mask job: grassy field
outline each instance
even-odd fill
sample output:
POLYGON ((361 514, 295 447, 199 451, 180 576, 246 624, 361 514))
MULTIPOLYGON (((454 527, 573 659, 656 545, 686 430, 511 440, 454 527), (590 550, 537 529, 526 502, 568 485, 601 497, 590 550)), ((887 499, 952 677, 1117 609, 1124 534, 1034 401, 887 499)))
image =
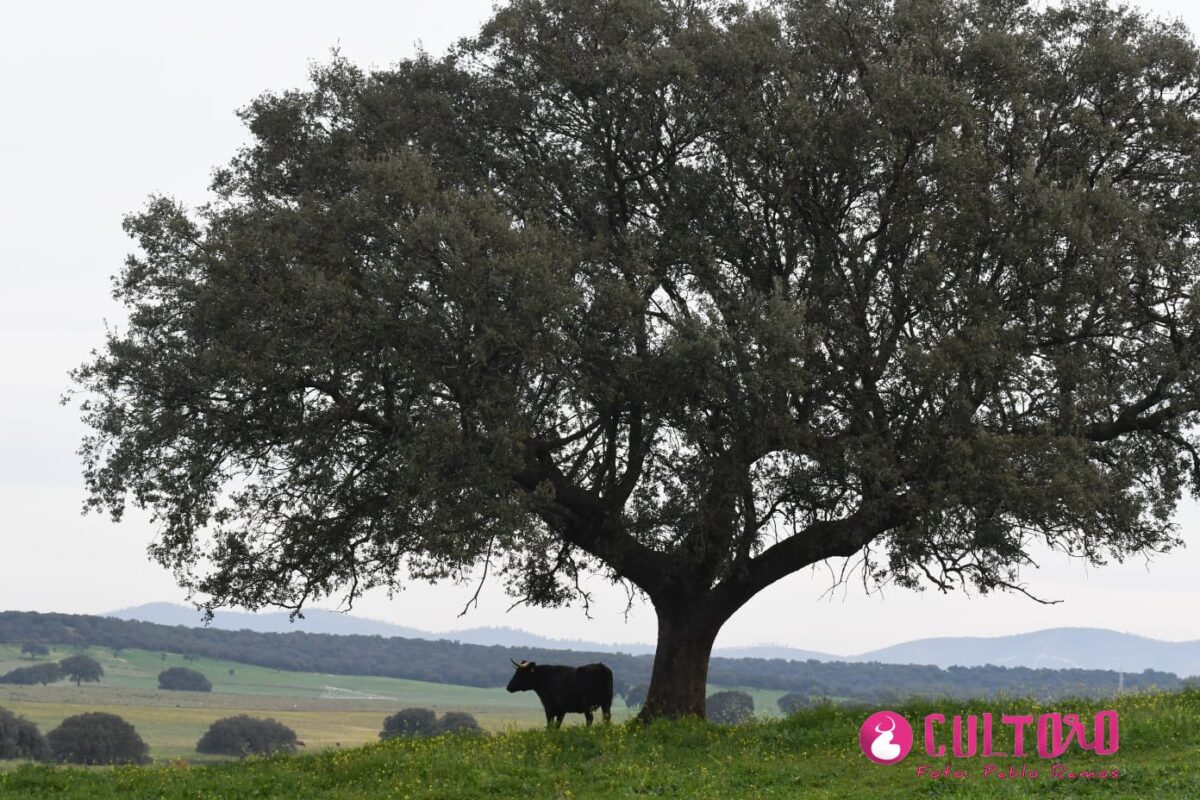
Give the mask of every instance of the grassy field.
MULTIPOLYGON (((1104 797, 1167 800, 1200 798, 1200 690, 1181 694, 1128 696, 1108 703, 1120 711, 1121 750, 1107 758, 1073 749, 1057 764, 1037 758, 931 759, 917 749, 897 766, 878 766, 867 761, 858 750, 857 736, 864 712, 829 707, 810 710, 792 718, 724 728, 697 721, 657 724, 644 728, 636 723, 583 729, 517 731, 485 738, 455 737, 391 742, 315 754, 203 766, 82 769, 28 765, 0 776, 0 798, 227 798, 264 797, 357 799, 362 798, 602 798, 647 796, 678 798, 937 798, 1104 797), (1038 778, 983 777, 988 764, 1039 769, 1038 778), (953 766, 967 773, 963 778, 918 778, 915 772, 920 765, 953 766), (1056 777, 1056 771, 1066 774, 1099 769, 1118 770, 1116 779, 1056 777)), ((896 709, 913 721, 929 713, 1040 713, 1051 710, 1088 713, 1102 707, 1089 702, 1062 702, 1049 709, 1029 701, 914 703, 896 709)))
MULTIPOLYGON (((207 759, 195 753, 195 743, 214 720, 237 713, 274 717, 293 729, 310 750, 358 745, 376 740, 384 718, 399 709, 418 705, 436 710, 471 712, 485 729, 493 732, 544 725, 544 717, 536 697, 530 693, 509 694, 503 688, 482 688, 377 677, 288 672, 238 663, 204 659, 186 661, 180 655, 125 649, 115 656, 109 649, 91 648, 85 652, 100 661, 106 673, 100 683, 78 686, 65 682, 44 687, 0 685, 0 706, 30 718, 45 733, 57 726, 64 718, 87 711, 103 711, 119 715, 131 723, 150 746, 154 760, 207 759), (172 666, 184 666, 204 673, 215 686, 212 694, 157 690, 157 674, 172 666)), ((20 656, 18 646, 0 645, 0 674, 34 662, 20 656)), ((56 661, 76 651, 59 646, 48 659, 56 661)), ((619 721, 630 716, 618 697, 614 715, 619 721)), ((0 761, 0 772, 15 768, 13 762, 0 761)))
MULTIPOLYGON (((237 713, 274 717, 295 730, 309 750, 358 745, 376 740, 384 717, 404 707, 421 706, 439 711, 466 711, 473 714, 486 730, 493 732, 544 725, 544 716, 533 693, 509 694, 501 688, 482 688, 378 677, 299 673, 211 659, 186 660, 180 655, 129 649, 115 653, 101 647, 84 651, 101 662, 106 674, 100 684, 73 685, 68 681, 44 687, 0 685, 0 706, 32 719, 44 733, 54 728, 66 717, 86 711, 106 711, 126 718, 150 745, 155 760, 206 759, 195 753, 194 744, 214 720, 237 713), (204 673, 214 685, 213 693, 165 692, 157 689, 157 675, 164 669, 181 665, 204 673)), ((779 717, 776 701, 784 692, 749 688, 760 717, 779 717)), ((0 645, 0 674, 35 662, 21 656, 19 645, 0 645)), ((620 722, 633 714, 616 697, 613 717, 620 722)), ((76 651, 57 646, 47 660, 59 660, 76 651)), ((14 768, 12 762, 0 762, 0 772, 14 768)), ((578 715, 570 716, 567 724, 583 722, 578 715)))

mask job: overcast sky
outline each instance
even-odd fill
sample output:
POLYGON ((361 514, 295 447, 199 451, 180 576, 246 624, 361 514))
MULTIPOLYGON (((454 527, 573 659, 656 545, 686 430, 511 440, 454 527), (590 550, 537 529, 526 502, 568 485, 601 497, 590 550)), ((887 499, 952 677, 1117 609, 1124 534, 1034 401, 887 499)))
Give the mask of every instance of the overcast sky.
MULTIPOLYGON (((56 402, 69 385, 66 372, 102 343, 105 323, 123 325, 123 314, 109 296, 110 281, 131 245, 120 230, 121 215, 139 208, 150 193, 170 194, 190 205, 204 201, 210 170, 226 162, 247 136, 234 112, 260 92, 304 86, 309 60, 324 60, 333 46, 359 65, 383 67, 414 52, 418 43, 434 53, 475 28, 490 12, 491 0, 423 2, 209 2, 0 3, 0 477, 0 609, 97 613, 148 602, 184 600, 168 573, 148 561, 144 550, 155 532, 146 517, 131 512, 119 526, 98 515, 80 516, 84 492, 76 450, 84 432, 76 409, 56 402)), ((1168 556, 1090 570, 1061 556, 1044 554, 1040 571, 1024 576, 1035 592, 1064 602, 1048 607, 1014 596, 973 597, 889 590, 869 597, 858 584, 829 595, 830 574, 824 567, 789 577, 756 598, 727 624, 717 646, 775 642, 847 655, 923 636, 1008 634, 1055 626, 1105 627, 1171 640, 1200 639, 1200 622, 1185 609, 1200 607, 1200 511, 1189 502, 1177 519, 1191 548, 1168 556)), ((624 593, 599 586, 590 621, 581 610, 514 610, 498 587, 484 593, 478 609, 458 617, 473 589, 451 585, 415 585, 396 597, 368 596, 356 606, 356 614, 434 630, 504 624, 551 636, 626 642, 654 640, 655 620, 649 605, 639 605, 625 619, 624 593)), ((1185 0, 1148 0, 1140 6, 1200 28, 1200 13, 1185 0)))

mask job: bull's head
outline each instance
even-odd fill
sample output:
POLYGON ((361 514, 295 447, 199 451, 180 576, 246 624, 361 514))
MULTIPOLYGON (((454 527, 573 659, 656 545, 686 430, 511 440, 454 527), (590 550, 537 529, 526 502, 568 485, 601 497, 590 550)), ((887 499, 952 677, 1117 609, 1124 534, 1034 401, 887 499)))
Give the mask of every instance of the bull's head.
POLYGON ((528 661, 517 662, 509 658, 515 668, 515 672, 507 687, 507 691, 511 693, 513 692, 530 690, 535 688, 535 682, 534 680, 536 663, 528 661))

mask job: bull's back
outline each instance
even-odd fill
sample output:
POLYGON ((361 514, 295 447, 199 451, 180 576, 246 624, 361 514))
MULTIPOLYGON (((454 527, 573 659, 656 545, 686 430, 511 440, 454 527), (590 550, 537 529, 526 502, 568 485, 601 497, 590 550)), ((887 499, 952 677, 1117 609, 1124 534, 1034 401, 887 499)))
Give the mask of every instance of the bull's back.
POLYGON ((575 668, 565 667, 556 671, 551 677, 547 699, 562 712, 583 713, 597 707, 607 708, 611 706, 613 694, 613 682, 611 669, 602 664, 594 664, 575 668))

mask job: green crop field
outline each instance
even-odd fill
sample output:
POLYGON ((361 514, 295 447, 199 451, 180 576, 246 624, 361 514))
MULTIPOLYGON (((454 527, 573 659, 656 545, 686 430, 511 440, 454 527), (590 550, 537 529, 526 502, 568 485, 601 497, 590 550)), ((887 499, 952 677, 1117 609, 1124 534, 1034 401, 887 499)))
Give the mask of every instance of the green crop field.
MULTIPOLYGON (((901 764, 880 767, 864 759, 856 740, 864 712, 830 706, 809 710, 791 718, 724 728, 695 720, 642 726, 634 722, 606 727, 513 731, 501 735, 404 740, 319 753, 204 766, 166 765, 90 769, 27 765, 0 776, 0 798, 240 798, 244 797, 333 798, 602 798, 648 796, 676 798, 946 798, 1099 797, 1191 800, 1200 796, 1199 690, 1182 693, 1128 696, 1107 702, 1120 712, 1120 752, 1101 757, 1073 748, 1058 761, 1026 758, 932 759, 920 753, 920 744, 901 764), (984 776, 987 765, 1038 769, 1037 778, 984 776), (920 764, 961 769, 962 778, 917 778, 920 764), (1117 778, 1070 776, 1116 770, 1117 778)), ((1051 708, 1031 701, 912 703, 895 709, 914 721, 935 710, 945 714, 995 712, 1034 714, 1052 711, 1091 713, 1105 706, 1091 702, 1060 702, 1051 708)))

